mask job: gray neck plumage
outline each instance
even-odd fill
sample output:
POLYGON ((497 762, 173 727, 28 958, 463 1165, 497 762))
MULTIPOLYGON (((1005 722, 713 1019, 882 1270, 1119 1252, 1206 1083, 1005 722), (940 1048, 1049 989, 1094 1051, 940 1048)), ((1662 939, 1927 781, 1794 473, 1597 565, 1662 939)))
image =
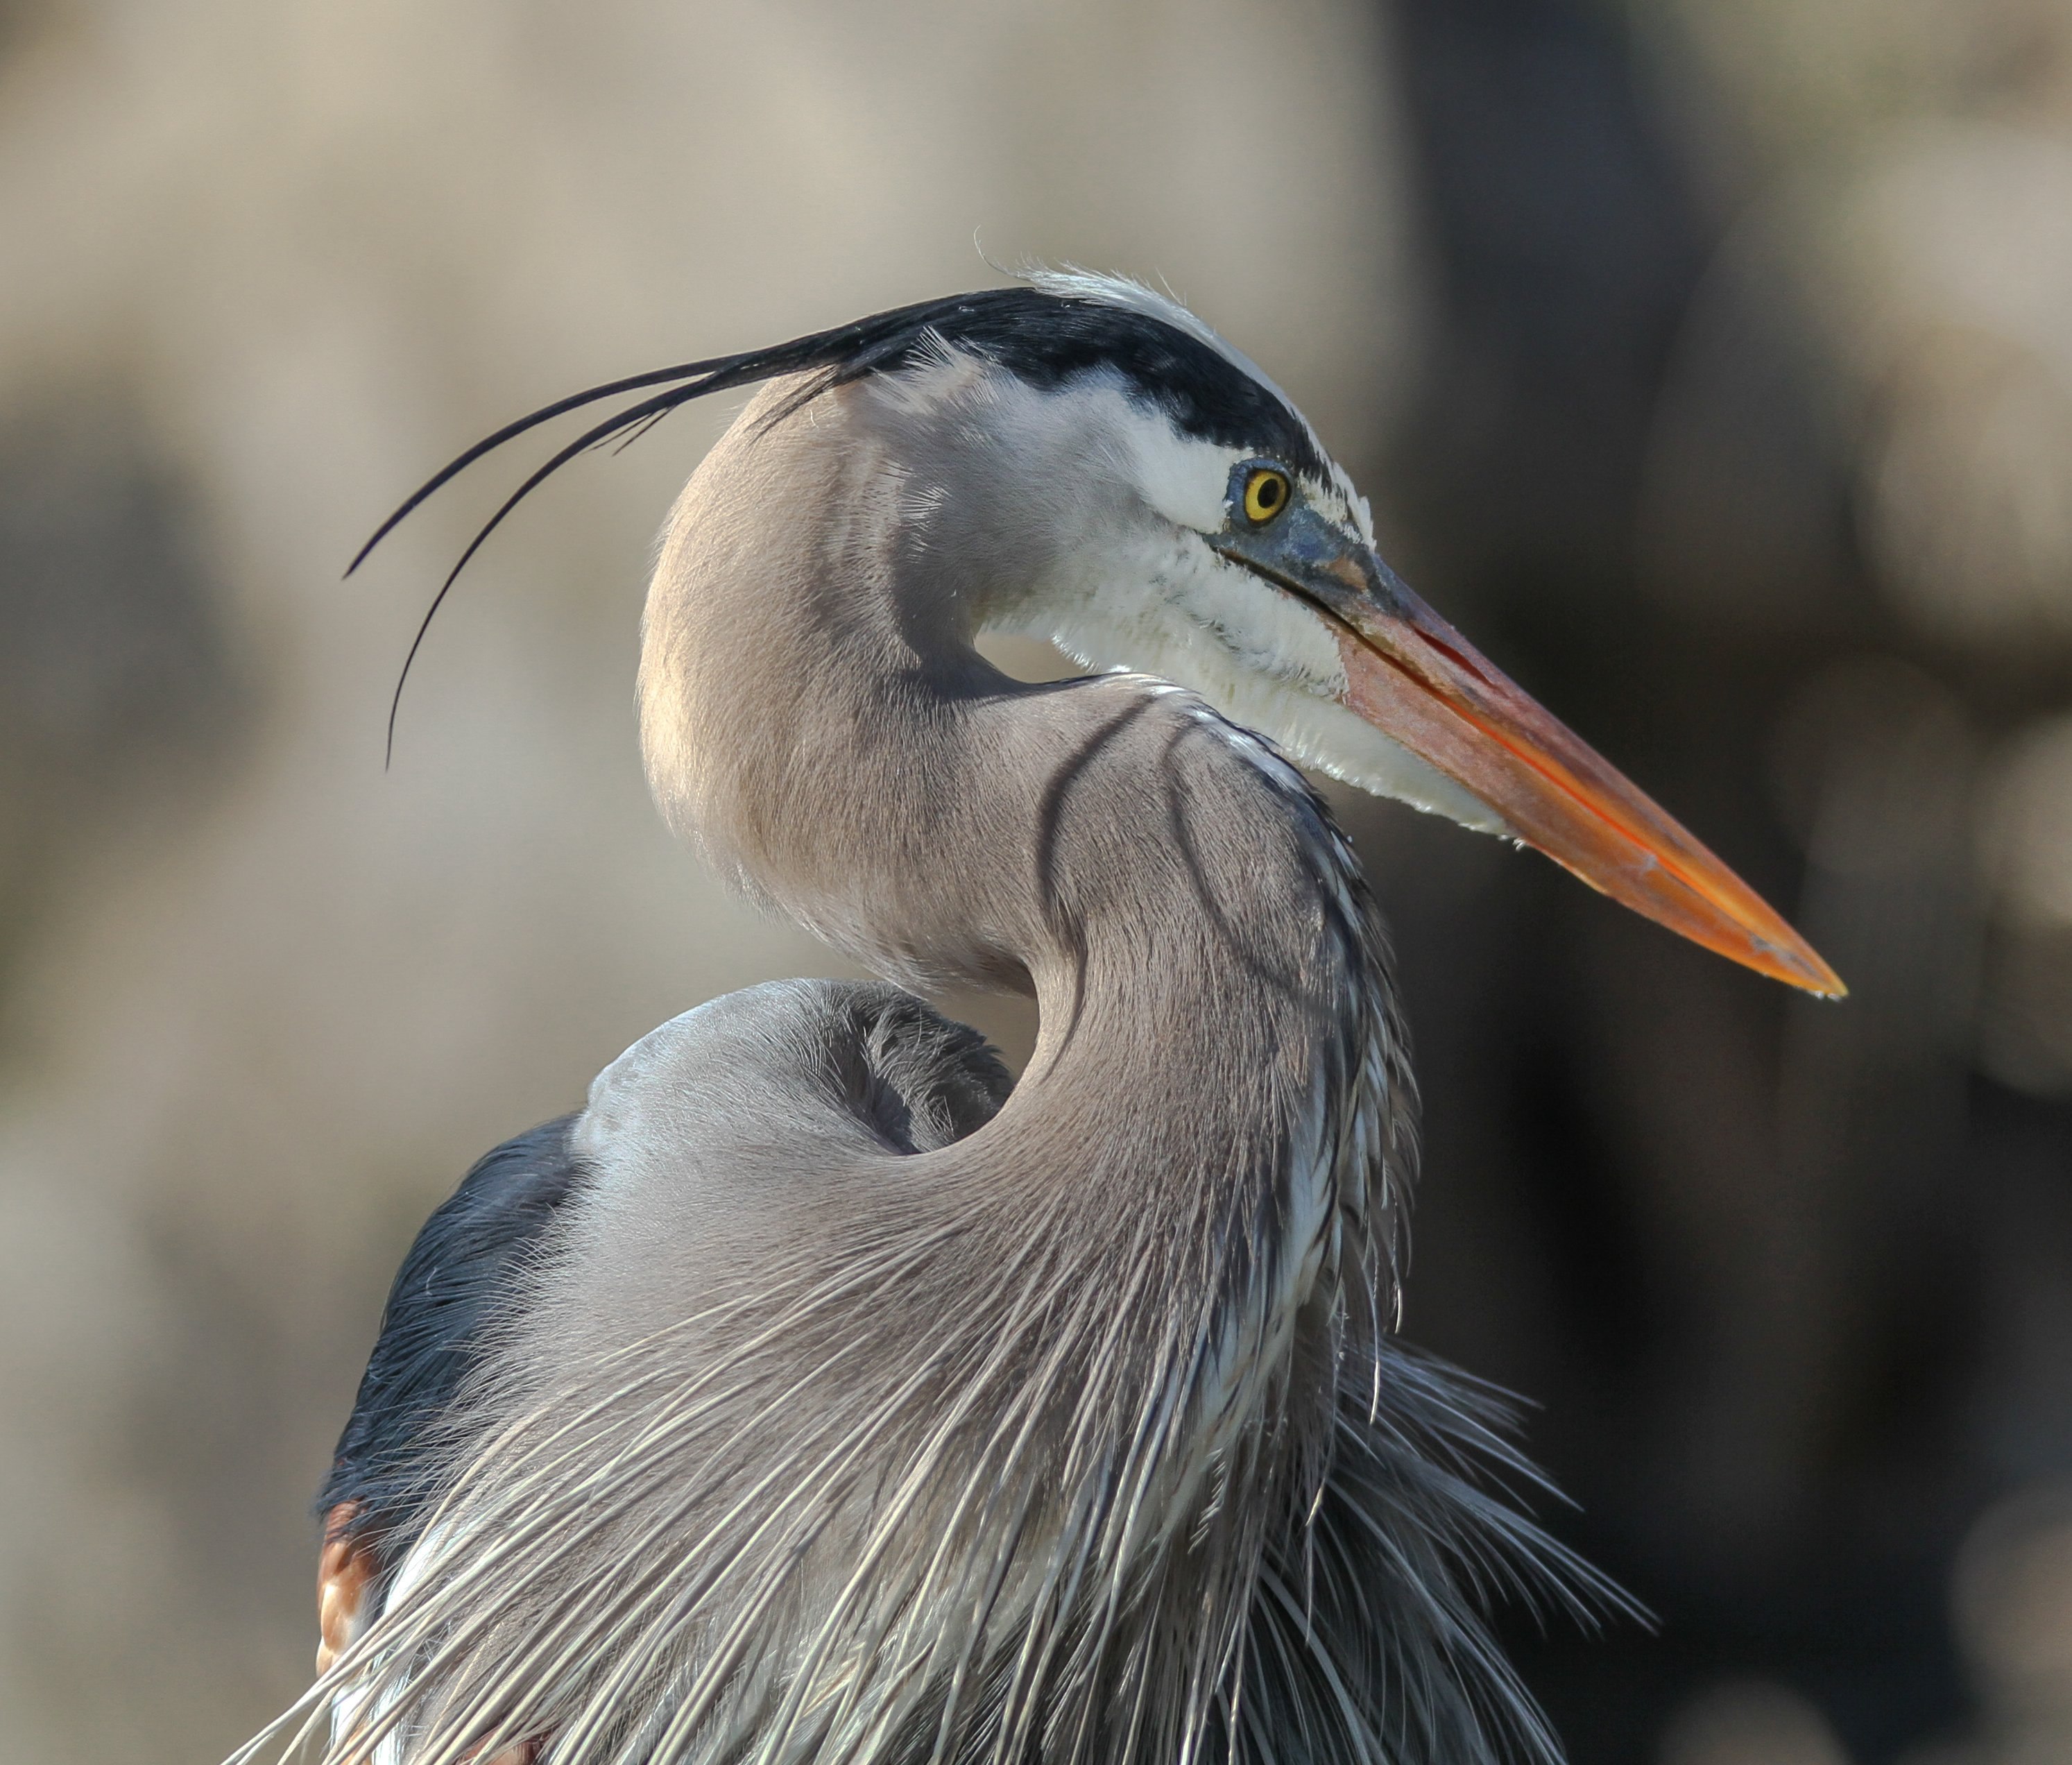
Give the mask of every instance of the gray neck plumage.
POLYGON ((642 727, 651 780, 666 816, 744 887, 876 969, 923 988, 949 982, 1034 990, 1042 1027, 1029 1072, 997 1120, 948 1156, 964 1206, 1000 1205, 1005 1218, 1061 1218, 1108 1241, 1153 1236, 1207 1260, 1170 1277, 1249 1329, 1283 1330, 1311 1306, 1321 1277, 1354 1286, 1363 1314, 1374 1285, 1389 1285, 1390 1162, 1405 1156, 1407 1098, 1382 947, 1363 885, 1341 835, 1294 769, 1183 692, 1132 676, 1034 687, 1000 676, 971 647, 983 599, 900 551, 899 478, 860 425, 828 443, 843 418, 832 394, 815 418, 758 432, 753 408, 692 479, 667 529, 644 625, 642 727), (801 483, 843 520, 791 521, 801 483))

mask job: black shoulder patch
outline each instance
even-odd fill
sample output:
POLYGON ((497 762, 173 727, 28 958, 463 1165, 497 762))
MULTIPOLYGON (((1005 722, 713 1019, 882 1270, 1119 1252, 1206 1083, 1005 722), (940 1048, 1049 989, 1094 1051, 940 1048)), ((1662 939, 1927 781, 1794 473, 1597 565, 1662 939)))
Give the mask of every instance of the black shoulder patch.
POLYGON ((454 1193, 431 1215, 405 1257, 388 1295, 377 1339, 317 1504, 320 1514, 345 1501, 359 1504, 344 1531, 372 1543, 384 1581, 412 1540, 434 1492, 426 1479, 427 1438, 481 1360, 487 1335, 532 1250, 585 1175, 569 1147, 573 1113, 543 1125, 497 1147, 473 1166, 454 1193))

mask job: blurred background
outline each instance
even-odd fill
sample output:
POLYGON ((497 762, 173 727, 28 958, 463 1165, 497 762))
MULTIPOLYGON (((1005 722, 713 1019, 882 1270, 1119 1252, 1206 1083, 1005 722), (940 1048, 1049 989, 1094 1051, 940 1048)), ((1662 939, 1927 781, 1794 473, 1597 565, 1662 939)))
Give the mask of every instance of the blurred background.
MULTIPOLYGON (((840 971, 819 948, 726 900, 658 829, 638 775, 631 693, 647 548, 670 496, 729 413, 691 409, 627 455, 570 471, 498 537, 432 632, 382 771, 386 697, 430 589, 516 463, 434 504, 348 585, 341 565, 400 493, 489 427, 573 387, 999 278, 984 260, 1063 259, 1165 279, 1289 387, 1374 497, 1387 552, 1431 599, 1790 914, 1856 989, 1840 1008, 1796 999, 1610 907, 1540 861, 1390 807, 1340 797, 1396 927, 1429 1122, 1408 1332, 1537 1401, 1529 1442, 1580 1507, 1551 1519, 1661 1614, 1659 1633, 1511 1627, 1580 1765, 2029 1765, 2072 1755, 2072 0, 754 0, 0 1, 0 1761, 215 1760, 306 1682, 317 1487, 400 1254, 427 1210, 491 1142, 577 1103, 594 1070, 662 1018, 755 978, 840 971)), ((959 1001, 1014 1048, 1030 1031, 1012 1007, 959 1001)))

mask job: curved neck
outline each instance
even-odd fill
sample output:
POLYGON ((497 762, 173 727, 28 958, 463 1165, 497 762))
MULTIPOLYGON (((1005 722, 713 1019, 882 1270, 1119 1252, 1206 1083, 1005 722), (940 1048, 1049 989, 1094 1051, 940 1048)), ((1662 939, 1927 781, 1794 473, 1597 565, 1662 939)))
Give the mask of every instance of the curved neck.
POLYGON ((1111 1232, 1135 1222, 1249 1245, 1285 1241, 1299 1265, 1319 1240, 1350 1223, 1377 1246, 1387 1234, 1385 1162, 1408 1138, 1385 961, 1363 884, 1323 808, 1293 769, 1182 691, 1126 675, 1033 687, 999 675, 971 648, 972 607, 901 553, 896 477, 861 430, 830 448, 793 424, 758 435, 754 406, 693 478, 667 533, 647 615, 642 675, 643 730, 652 779, 666 815, 751 891, 878 971, 924 988, 948 981, 1034 990, 1042 1023, 1031 1068, 995 1123, 936 1158, 966 1196, 1026 1197, 1028 1184, 1111 1232), (796 532, 781 519, 804 488, 826 506, 863 512, 796 532))

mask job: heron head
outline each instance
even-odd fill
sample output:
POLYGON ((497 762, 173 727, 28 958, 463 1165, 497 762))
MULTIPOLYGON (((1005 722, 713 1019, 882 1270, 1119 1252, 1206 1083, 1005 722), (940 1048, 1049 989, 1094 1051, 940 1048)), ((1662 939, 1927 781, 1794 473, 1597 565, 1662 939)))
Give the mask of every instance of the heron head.
POLYGON ((1067 274, 1036 280, 1056 305, 993 334, 939 335, 926 354, 870 387, 906 488, 906 544, 962 584, 978 626, 1046 637, 1086 665, 1149 672, 1196 689, 1220 710, 1314 767, 1359 787, 1537 848, 1601 891, 1708 948, 1796 987, 1832 995, 1844 990, 1832 969, 1755 893, 1623 776, 1513 683, 1400 579, 1379 555, 1368 506, 1295 408, 1261 372, 1175 303, 1129 282, 1067 274))
MULTIPOLYGON (((1327 774, 1537 848, 1599 891, 1708 948, 1807 991, 1840 995, 1840 978, 1775 912, 1648 797, 1508 679, 1400 581, 1378 554, 1368 507, 1293 404, 1264 373, 1176 302, 1128 281, 1067 272, 1034 275, 1026 285, 921 302, 755 351, 652 371, 572 395, 497 431, 435 475, 388 519, 360 556, 467 465, 544 422, 615 395, 633 401, 575 437, 523 482, 463 553, 432 610, 485 538, 545 478, 590 447, 643 432, 676 407, 716 391, 775 381, 692 483, 752 458, 754 437, 796 422, 820 434, 819 477, 778 480, 787 527, 814 552, 806 578, 882 544, 865 575, 898 584, 893 646, 939 652, 986 627, 1048 637, 1086 664, 1150 672, 1194 689, 1224 714, 1327 774), (862 431, 821 419, 831 393, 862 431)), ((711 512, 688 491, 671 529, 711 512)), ((649 648, 669 626, 650 595, 649 648)))

